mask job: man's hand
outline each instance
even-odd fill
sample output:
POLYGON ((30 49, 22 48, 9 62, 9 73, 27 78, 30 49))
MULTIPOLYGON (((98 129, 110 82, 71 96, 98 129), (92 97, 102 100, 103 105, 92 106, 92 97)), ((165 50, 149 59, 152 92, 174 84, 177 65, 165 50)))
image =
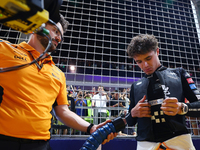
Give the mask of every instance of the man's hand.
POLYGON ((131 112, 131 116, 134 117, 142 118, 143 117, 151 117, 151 108, 150 110, 151 105, 147 102, 145 102, 146 98, 146 95, 144 95, 144 96, 137 104, 134 108, 132 108, 131 112))
POLYGON ((181 108, 182 106, 180 102, 178 102, 177 98, 173 97, 169 97, 171 98, 166 98, 163 102, 161 106, 162 111, 163 109, 164 114, 171 116, 176 116, 174 115, 178 114, 182 112, 181 108))
MULTIPOLYGON (((113 121, 109 120, 108 120, 104 122, 99 124, 100 125, 95 125, 91 128, 90 133, 92 133, 96 131, 97 129, 102 127, 108 123, 113 121)), ((111 140, 113 140, 117 135, 117 133, 110 133, 107 137, 107 139, 106 139, 101 143, 104 144, 110 141, 111 140)))
POLYGON ((106 138, 102 143, 103 145, 110 141, 111 140, 112 140, 119 134, 117 133, 111 133, 107 136, 107 140, 106 138))

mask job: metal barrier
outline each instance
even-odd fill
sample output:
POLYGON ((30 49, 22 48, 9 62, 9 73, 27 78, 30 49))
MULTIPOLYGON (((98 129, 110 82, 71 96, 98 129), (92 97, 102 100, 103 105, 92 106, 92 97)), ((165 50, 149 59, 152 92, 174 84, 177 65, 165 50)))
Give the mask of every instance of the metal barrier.
MULTIPOLYGON (((90 136, 85 133, 71 128, 66 126, 57 120, 54 120, 53 124, 52 122, 52 128, 51 130, 52 136, 64 136, 62 135, 73 137, 81 137, 85 135, 86 137, 90 136)), ((188 117, 186 117, 186 125, 188 129, 191 133, 192 137, 200 137, 200 118, 188 117)), ((135 137, 137 134, 137 123, 136 125, 131 127, 127 126, 123 131, 119 132, 118 137, 135 137)), ((98 124, 98 109, 102 109, 104 108, 94 107, 85 107, 87 106, 81 107, 80 106, 75 108, 84 109, 91 109, 94 111, 93 116, 81 116, 83 119, 93 121, 94 124, 98 124)), ((105 108, 109 111, 114 110, 123 111, 127 109, 120 107, 107 107, 105 108)), ((116 117, 109 115, 105 118, 113 120, 113 119, 117 117, 115 116, 116 117)))

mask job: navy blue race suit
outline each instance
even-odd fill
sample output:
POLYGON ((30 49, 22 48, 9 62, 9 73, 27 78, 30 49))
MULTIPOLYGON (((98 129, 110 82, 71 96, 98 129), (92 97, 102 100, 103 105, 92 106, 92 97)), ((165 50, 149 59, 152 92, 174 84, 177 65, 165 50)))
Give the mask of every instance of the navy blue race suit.
POLYGON ((126 117, 127 125, 132 126, 138 123, 137 128, 137 135, 136 140, 139 141, 162 142, 179 135, 185 134, 189 133, 185 125, 185 115, 193 117, 200 117, 200 104, 199 100, 200 98, 200 94, 195 85, 194 82, 190 76, 183 68, 179 68, 173 69, 161 66, 151 75, 146 75, 143 78, 132 84, 130 94, 130 105, 129 112, 126 117), (178 99, 178 101, 184 103, 186 98, 190 103, 187 103, 189 109, 188 113, 184 115, 180 115, 170 116, 164 114, 160 108, 161 104, 159 105, 155 104, 155 103, 163 100, 168 97, 174 97, 178 99), (142 99, 145 94, 148 101, 151 105, 151 113, 152 117, 150 118, 145 117, 141 118, 133 118, 130 113, 131 109, 135 107, 138 102, 142 99))

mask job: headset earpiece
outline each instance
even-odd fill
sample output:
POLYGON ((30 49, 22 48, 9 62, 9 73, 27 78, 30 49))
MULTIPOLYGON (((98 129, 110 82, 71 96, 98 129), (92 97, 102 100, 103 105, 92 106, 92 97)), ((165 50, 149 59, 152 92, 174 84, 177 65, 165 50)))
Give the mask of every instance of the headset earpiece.
POLYGON ((49 35, 49 30, 48 30, 44 27, 46 27, 46 24, 44 22, 40 27, 40 29, 39 27, 35 33, 41 35, 45 36, 43 35, 49 35))

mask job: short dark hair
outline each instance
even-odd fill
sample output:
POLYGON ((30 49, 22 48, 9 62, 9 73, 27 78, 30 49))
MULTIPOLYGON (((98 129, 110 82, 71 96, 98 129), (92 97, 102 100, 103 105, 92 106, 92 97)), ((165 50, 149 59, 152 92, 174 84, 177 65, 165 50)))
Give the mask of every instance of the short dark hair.
POLYGON ((60 19, 59 22, 61 25, 63 29, 64 33, 66 32, 69 25, 69 23, 64 17, 61 13, 60 15, 60 19))
POLYGON ((101 85, 99 85, 98 88, 101 87, 104 89, 105 88, 101 85))
POLYGON ((145 54, 151 51, 155 51, 155 53, 158 47, 158 42, 154 35, 145 34, 141 34, 139 35, 138 35, 134 37, 133 38, 130 43, 127 49, 127 52, 130 57, 134 57, 136 55, 145 54))

